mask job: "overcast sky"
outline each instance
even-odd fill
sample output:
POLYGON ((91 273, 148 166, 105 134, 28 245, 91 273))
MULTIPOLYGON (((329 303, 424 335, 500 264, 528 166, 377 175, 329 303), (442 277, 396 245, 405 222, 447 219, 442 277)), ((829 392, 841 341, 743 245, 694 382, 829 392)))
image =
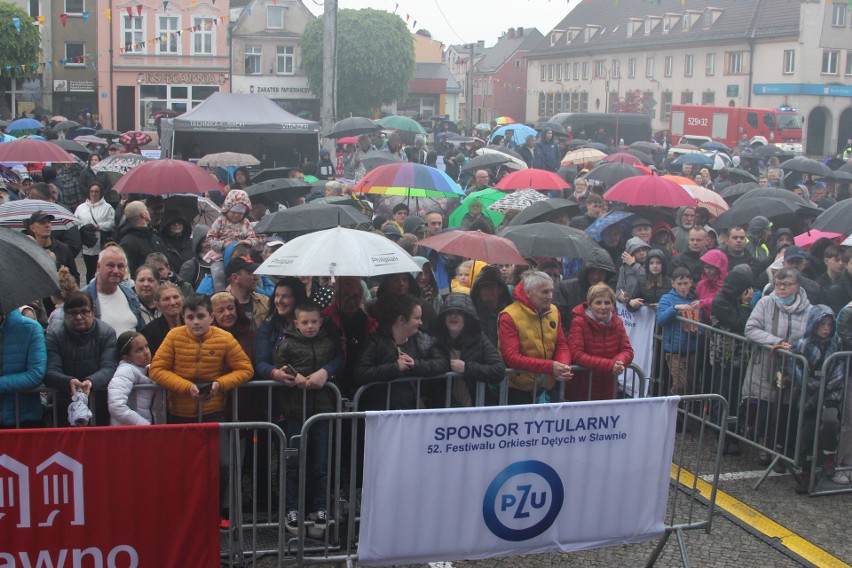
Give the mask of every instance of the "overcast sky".
MULTIPOLYGON (((433 38, 447 45, 484 40, 487 47, 493 45, 501 34, 511 27, 537 28, 545 36, 581 0, 338 0, 338 7, 355 9, 372 8, 398 14, 404 19, 409 16, 408 25, 412 26, 416 20, 416 29, 427 29, 433 38)), ((303 0, 306 6, 317 15, 323 12, 323 0, 303 0)))

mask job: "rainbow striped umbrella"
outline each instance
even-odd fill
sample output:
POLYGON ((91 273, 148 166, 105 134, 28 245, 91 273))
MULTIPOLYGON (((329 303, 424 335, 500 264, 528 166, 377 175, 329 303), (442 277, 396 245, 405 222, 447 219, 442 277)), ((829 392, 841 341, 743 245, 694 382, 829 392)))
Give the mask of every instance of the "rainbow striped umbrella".
POLYGON ((464 197, 464 193, 457 183, 440 170, 421 164, 404 162, 380 166, 370 171, 359 181, 353 190, 361 193, 435 198, 450 197, 464 197))

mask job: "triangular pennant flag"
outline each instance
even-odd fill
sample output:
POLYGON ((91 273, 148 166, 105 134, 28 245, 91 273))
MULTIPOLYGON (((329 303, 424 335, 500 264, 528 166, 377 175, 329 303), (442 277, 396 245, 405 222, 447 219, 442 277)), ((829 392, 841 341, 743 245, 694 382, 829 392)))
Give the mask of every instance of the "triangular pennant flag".
POLYGON ((21 30, 21 25, 20 18, 18 17, 14 17, 13 19, 12 17, 13 24, 17 31, 18 32, 22 31, 21 30))
POLYGON ((137 4, 137 12, 138 16, 140 16, 142 15, 143 7, 140 3, 138 6, 137 4))
POLYGON ((169 2, 169 0, 164 0, 163 3, 163 10, 166 11, 168 10, 169 2))
POLYGON ((67 27, 66 26, 67 20, 67 14, 65 13, 61 13, 59 17, 63 28, 67 27))
POLYGON ((414 19, 412 26, 414 28, 416 28, 417 21, 415 20, 414 19))
POLYGON ((247 7, 247 11, 249 15, 251 15, 253 11, 253 9, 252 5, 250 5, 247 7))
POLYGON ((126 10, 128 14, 128 16, 132 18, 133 16, 133 14, 132 7, 128 6, 127 8, 126 6, 126 10))
POLYGON ((83 22, 88 22, 89 20, 89 13, 88 11, 84 11, 83 13, 82 11, 82 18, 83 22))
POLYGON ((110 9, 106 9, 105 12, 106 17, 108 22, 111 22, 111 14, 112 10, 110 9))
POLYGON ((45 16, 41 15, 40 14, 37 18, 39 25, 41 25, 43 24, 45 20, 45 16))

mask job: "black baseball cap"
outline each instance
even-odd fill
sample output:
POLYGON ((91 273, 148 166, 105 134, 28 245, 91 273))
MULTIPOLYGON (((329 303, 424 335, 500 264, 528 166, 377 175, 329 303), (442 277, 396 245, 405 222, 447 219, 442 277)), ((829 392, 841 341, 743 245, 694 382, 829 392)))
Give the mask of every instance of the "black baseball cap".
POLYGON ((28 220, 28 224, 39 222, 46 219, 51 221, 55 220, 55 216, 46 212, 42 210, 40 210, 31 214, 28 220))
POLYGON ((242 270, 252 273, 258 268, 259 264, 255 262, 250 258, 245 256, 231 258, 225 269, 226 275, 228 278, 232 275, 242 270))

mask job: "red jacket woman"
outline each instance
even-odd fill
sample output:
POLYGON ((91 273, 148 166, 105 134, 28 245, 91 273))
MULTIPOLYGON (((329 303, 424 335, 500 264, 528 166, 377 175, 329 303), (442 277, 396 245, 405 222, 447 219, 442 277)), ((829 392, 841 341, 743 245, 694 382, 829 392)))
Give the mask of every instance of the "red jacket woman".
POLYGON ((575 372, 573 380, 566 385, 565 398, 571 401, 606 400, 615 398, 615 380, 632 361, 634 354, 622 321, 615 311, 615 296, 611 288, 602 282, 591 287, 587 294, 587 301, 574 308, 568 340, 572 363, 583 367, 589 371, 575 372))

